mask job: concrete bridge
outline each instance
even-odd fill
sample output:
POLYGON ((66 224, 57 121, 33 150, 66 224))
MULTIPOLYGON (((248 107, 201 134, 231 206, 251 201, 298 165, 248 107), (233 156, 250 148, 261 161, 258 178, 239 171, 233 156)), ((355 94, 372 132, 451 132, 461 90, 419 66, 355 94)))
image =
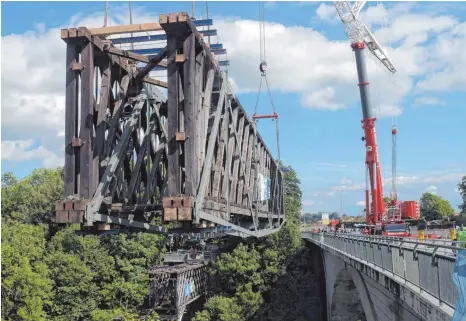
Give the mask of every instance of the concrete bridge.
POLYGON ((452 279, 455 265, 455 247, 443 241, 443 244, 411 241, 382 237, 371 237, 359 235, 343 234, 314 233, 303 231, 302 235, 312 252, 314 266, 321 266, 320 281, 325 288, 326 298, 326 306, 320 319, 334 321, 354 321, 358 320, 379 321, 437 321, 452 320, 458 298, 458 291, 452 279))

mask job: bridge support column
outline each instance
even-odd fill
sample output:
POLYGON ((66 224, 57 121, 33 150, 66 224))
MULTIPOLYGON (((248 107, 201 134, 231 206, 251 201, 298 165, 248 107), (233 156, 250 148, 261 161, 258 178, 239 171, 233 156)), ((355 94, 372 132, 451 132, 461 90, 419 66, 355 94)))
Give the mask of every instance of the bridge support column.
POLYGON ((359 271, 333 255, 323 250, 323 255, 325 270, 326 285, 327 305, 327 314, 330 320, 343 320, 338 314, 342 311, 348 316, 348 320, 357 315, 361 309, 358 305, 360 303, 365 316, 365 320, 377 321, 377 316, 368 290, 364 280, 359 271), (345 301, 338 302, 341 298, 338 287, 345 286, 345 301), (343 311, 337 309, 344 309, 344 306, 351 307, 351 311, 343 311), (360 300, 355 300, 358 296, 360 300))

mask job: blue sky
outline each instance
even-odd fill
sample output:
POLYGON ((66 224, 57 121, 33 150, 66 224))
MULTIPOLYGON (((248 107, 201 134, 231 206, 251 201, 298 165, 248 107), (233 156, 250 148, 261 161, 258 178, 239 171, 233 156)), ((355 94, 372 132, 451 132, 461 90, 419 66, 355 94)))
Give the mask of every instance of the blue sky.
MULTIPOLYGON (((389 195, 391 171, 391 112, 395 106, 398 126, 398 157, 399 195, 402 200, 416 200, 426 191, 433 191, 449 200, 456 209, 461 200, 455 188, 462 174, 466 174, 466 108, 465 104, 466 72, 466 5, 462 3, 415 3, 391 2, 377 7, 374 3, 365 8, 362 16, 381 43, 388 46, 387 51, 400 72, 395 76, 387 76, 369 56, 368 62, 373 108, 378 117, 377 134, 383 179, 388 181, 384 188, 385 195, 389 195)), ((282 160, 296 169, 302 182, 304 211, 340 211, 339 190, 341 190, 344 212, 355 215, 361 212, 360 202, 364 199, 364 146, 361 140, 361 112, 353 56, 343 26, 330 2, 268 2, 265 6, 268 73, 274 99, 280 118, 280 143, 282 160)), ((64 68, 65 46, 59 38, 58 29, 65 27, 102 25, 104 2, 3 2, 2 10, 2 173, 12 171, 22 178, 34 168, 43 166, 54 167, 63 161, 64 68)), ((228 49, 229 75, 234 83, 243 106, 252 114, 259 83, 259 26, 257 22, 259 7, 257 2, 209 2, 209 11, 219 32, 218 40, 228 49)), ((191 2, 133 2, 134 22, 141 23, 157 20, 160 13, 183 11, 191 12, 191 2)), ((127 2, 113 3, 109 6, 112 24, 128 23, 127 2)), ((268 121, 260 121, 259 129, 270 149, 276 156, 275 125, 268 121)), ((271 108, 267 96, 262 94, 258 113, 271 113, 271 108)), ((196 18, 205 17, 205 2, 196 3, 196 18)))

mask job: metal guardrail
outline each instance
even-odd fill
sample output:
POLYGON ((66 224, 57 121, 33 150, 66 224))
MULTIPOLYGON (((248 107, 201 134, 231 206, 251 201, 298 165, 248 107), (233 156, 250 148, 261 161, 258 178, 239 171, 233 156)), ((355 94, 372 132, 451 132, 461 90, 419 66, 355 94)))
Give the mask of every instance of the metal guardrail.
POLYGON ((310 239, 318 243, 343 252, 359 259, 373 264, 395 275, 416 286, 423 291, 438 299, 440 305, 444 303, 454 309, 458 298, 457 288, 453 282, 452 277, 454 271, 456 258, 456 251, 466 249, 457 244, 465 242, 455 242, 444 240, 419 241, 390 237, 343 234, 317 233, 302 231, 302 237, 310 239))

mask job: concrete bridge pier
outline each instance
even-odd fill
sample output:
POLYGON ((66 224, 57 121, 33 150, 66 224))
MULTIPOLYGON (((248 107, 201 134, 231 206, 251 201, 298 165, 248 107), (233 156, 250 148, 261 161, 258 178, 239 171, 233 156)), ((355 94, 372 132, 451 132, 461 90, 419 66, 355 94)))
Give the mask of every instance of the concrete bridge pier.
POLYGON ((325 269, 325 278, 327 302, 327 313, 329 321, 353 321, 358 320, 362 321, 371 320, 377 320, 373 305, 367 288, 362 276, 354 267, 346 265, 343 261, 328 253, 322 252, 325 269))

